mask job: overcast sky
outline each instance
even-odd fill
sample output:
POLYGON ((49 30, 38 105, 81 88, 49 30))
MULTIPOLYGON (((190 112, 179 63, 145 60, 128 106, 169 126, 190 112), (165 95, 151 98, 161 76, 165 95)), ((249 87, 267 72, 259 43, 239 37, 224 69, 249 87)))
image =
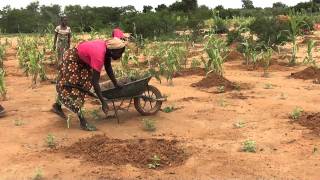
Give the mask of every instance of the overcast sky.
MULTIPOLYGON (((136 7, 136 9, 141 10, 144 5, 150 5, 154 7, 160 4, 165 4, 170 5, 177 0, 90 0, 92 1, 84 0, 39 0, 41 6, 42 5, 58 4, 62 6, 73 4, 71 5, 79 5, 83 6, 87 5, 92 6, 106 6, 117 7, 129 5, 132 5, 136 7)), ((222 5, 226 8, 241 8, 241 0, 198 0, 199 5, 205 5, 212 8, 218 5, 222 5)), ((288 5, 294 5, 300 2, 305 2, 310 0, 253 0, 254 6, 259 7, 271 7, 274 2, 282 2, 288 5)), ((11 7, 18 8, 27 6, 33 0, 0 0, 0 8, 10 4, 11 7)))

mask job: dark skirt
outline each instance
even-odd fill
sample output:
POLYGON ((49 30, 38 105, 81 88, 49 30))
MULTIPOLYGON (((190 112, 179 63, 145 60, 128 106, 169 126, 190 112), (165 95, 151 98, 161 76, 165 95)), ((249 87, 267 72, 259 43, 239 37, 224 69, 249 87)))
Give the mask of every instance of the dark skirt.
POLYGON ((64 86, 66 84, 75 85, 83 88, 84 89, 89 91, 92 87, 91 81, 92 79, 92 73, 91 69, 88 65, 81 61, 77 53, 77 49, 73 48, 66 51, 63 57, 62 63, 59 68, 56 88, 57 94, 57 102, 63 105, 75 113, 80 113, 83 106, 86 93, 81 91, 77 89, 64 86))

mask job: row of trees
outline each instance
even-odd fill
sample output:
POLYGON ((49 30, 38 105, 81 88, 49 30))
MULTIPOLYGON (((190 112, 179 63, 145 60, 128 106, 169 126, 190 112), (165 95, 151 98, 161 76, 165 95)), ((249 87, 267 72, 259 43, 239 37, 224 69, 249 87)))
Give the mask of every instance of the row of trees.
MULTIPOLYGON (((143 11, 139 12, 132 6, 118 7, 114 8, 110 7, 94 7, 74 5, 67 6, 62 9, 60 5, 40 6, 38 2, 33 2, 25 8, 15 9, 8 6, 0 10, 0 30, 7 33, 26 33, 52 31, 59 21, 59 16, 63 13, 69 17, 69 24, 74 32, 89 32, 93 30, 102 30, 116 26, 120 26, 127 31, 134 33, 141 34, 145 37, 157 36, 174 32, 175 30, 194 29, 198 29, 204 27, 204 21, 211 18, 214 14, 212 10, 205 6, 199 6, 196 0, 182 0, 169 5, 162 4, 154 8, 150 6, 144 6, 143 11)), ((226 9, 222 6, 218 6, 214 9, 219 12, 219 16, 223 19, 231 18, 235 16, 245 17, 250 16, 255 17, 262 13, 265 15, 272 15, 285 14, 290 11, 288 6, 280 2, 274 3, 272 8, 255 8, 251 0, 242 0, 243 4, 243 9, 226 9)), ((299 3, 295 7, 298 11, 302 9, 313 12, 319 11, 319 0, 315 0, 311 2, 299 3)))

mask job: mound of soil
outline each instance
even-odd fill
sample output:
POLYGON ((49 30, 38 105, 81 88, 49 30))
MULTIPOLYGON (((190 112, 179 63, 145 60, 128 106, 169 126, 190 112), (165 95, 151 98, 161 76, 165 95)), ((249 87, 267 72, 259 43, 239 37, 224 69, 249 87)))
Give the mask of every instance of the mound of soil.
POLYGON ((178 141, 174 140, 156 139, 136 139, 126 140, 114 139, 110 139, 104 135, 96 135, 89 138, 81 139, 77 142, 71 146, 62 148, 63 152, 67 154, 69 157, 76 158, 83 158, 84 160, 102 165, 121 165, 130 164, 136 167, 141 168, 147 168, 149 164, 153 162, 152 158, 156 155, 160 158, 160 168, 176 166, 183 164, 187 157, 186 153, 182 149, 178 147, 178 141))
POLYGON ((224 91, 230 91, 236 89, 237 87, 235 84, 222 76, 219 75, 215 73, 209 73, 208 76, 199 81, 199 82, 191 84, 192 87, 203 88, 221 87, 222 86, 224 87, 224 91))
POLYGON ((192 68, 188 69, 184 69, 174 74, 175 79, 177 77, 183 77, 196 75, 199 76, 205 76, 206 74, 205 70, 202 68, 192 68))
POLYGON ((315 67, 309 67, 299 72, 293 73, 291 75, 292 78, 299 79, 307 80, 314 79, 320 79, 320 69, 319 69, 315 67))
POLYGON ((296 122, 305 127, 306 127, 314 132, 319 135, 320 135, 320 112, 316 113, 303 113, 297 121, 294 122, 296 122))

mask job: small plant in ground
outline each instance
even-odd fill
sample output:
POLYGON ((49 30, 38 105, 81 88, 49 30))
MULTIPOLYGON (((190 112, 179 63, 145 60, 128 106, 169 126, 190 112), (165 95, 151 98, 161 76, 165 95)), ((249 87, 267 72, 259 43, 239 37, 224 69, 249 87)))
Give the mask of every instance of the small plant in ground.
POLYGON ((201 60, 204 65, 205 69, 207 73, 208 74, 212 72, 214 72, 217 74, 222 76, 223 74, 223 64, 229 52, 229 50, 225 41, 213 35, 212 35, 208 37, 210 38, 209 39, 205 46, 205 50, 208 56, 208 60, 204 60, 203 56, 201 60))
POLYGON ((33 174, 32 180, 42 180, 43 178, 43 173, 42 169, 38 168, 35 170, 34 176, 33 174))
POLYGON ((318 152, 318 148, 316 147, 314 147, 312 153, 315 154, 318 152))
POLYGON ((143 126, 144 130, 149 131, 155 131, 156 130, 155 121, 152 119, 143 119, 142 122, 143 122, 143 126))
MULTIPOLYGON (((299 13, 297 13, 294 11, 290 11, 289 14, 289 30, 287 30, 280 32, 280 36, 283 32, 285 32, 287 37, 291 42, 292 44, 292 55, 290 61, 289 60, 290 65, 296 65, 297 57, 297 53, 299 48, 298 46, 297 39, 300 34, 302 34, 302 27, 307 26, 308 26, 306 22, 305 23, 303 14, 299 13)), ((309 26, 308 28, 310 28, 309 26)))
POLYGON ((20 119, 15 119, 14 121, 14 125, 17 126, 22 126, 24 124, 22 120, 20 119))
POLYGON ((233 124, 234 128, 240 129, 241 128, 245 127, 245 123, 241 121, 239 121, 233 124))
POLYGON ((201 62, 194 58, 193 58, 191 62, 191 68, 195 69, 196 68, 197 68, 201 66, 201 62))
POLYGON ((160 162, 161 160, 159 156, 155 155, 150 159, 152 162, 148 164, 148 168, 153 169, 155 169, 161 165, 160 162))
POLYGON ((313 57, 313 50, 315 47, 316 42, 314 40, 310 40, 308 41, 307 52, 307 57, 305 57, 304 62, 306 64, 313 64, 311 65, 316 66, 316 61, 313 57))
POLYGON ((225 99, 221 98, 220 99, 219 98, 217 102, 218 104, 218 105, 222 107, 226 107, 228 104, 225 99))
POLYGON ((66 122, 67 122, 67 127, 69 130, 70 126, 71 118, 71 114, 68 114, 66 122))
POLYGON ((2 46, 0 41, 0 68, 3 68, 4 66, 4 61, 6 50, 6 48, 3 44, 2 46))
POLYGON ((282 100, 286 100, 287 98, 285 94, 283 93, 281 93, 280 98, 282 100))
POLYGON ((267 49, 264 53, 263 51, 261 62, 263 66, 264 72, 263 77, 269 77, 269 69, 272 57, 273 50, 271 49, 273 48, 267 48, 267 49))
POLYGON ((223 86, 218 86, 217 88, 217 92, 220 93, 224 93, 225 91, 225 87, 223 86))
POLYGON ((292 120, 296 120, 300 118, 304 110, 303 109, 299 107, 295 107, 293 111, 290 113, 290 117, 292 120))
POLYGON ((235 83, 234 86, 235 90, 240 91, 241 89, 241 85, 239 83, 235 83))
POLYGON ((5 78, 5 71, 2 69, 0 69, 0 94, 2 97, 2 99, 6 99, 7 89, 6 91, 5 78))
POLYGON ((175 109, 175 107, 173 106, 168 106, 164 108, 163 111, 163 112, 168 113, 170 113, 174 111, 175 109))
POLYGON ((52 148, 56 146, 55 136, 51 135, 53 134, 48 134, 46 138, 46 143, 49 148, 52 148))
POLYGON ((267 83, 266 85, 265 83, 264 89, 273 89, 273 85, 269 83, 267 83))
POLYGON ((252 140, 246 140, 243 144, 242 150, 244 151, 242 152, 254 152, 252 153, 256 152, 256 142, 252 140))

